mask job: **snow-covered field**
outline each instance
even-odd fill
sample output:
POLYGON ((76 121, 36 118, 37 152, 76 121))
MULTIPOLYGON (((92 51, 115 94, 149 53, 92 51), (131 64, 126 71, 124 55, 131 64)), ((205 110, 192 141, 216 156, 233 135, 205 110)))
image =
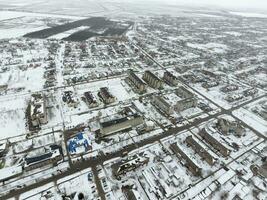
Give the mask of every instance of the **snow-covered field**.
POLYGON ((267 18, 267 14, 258 13, 244 12, 230 12, 230 14, 236 15, 244 17, 248 17, 263 18, 267 18))
POLYGON ((25 134, 26 133, 26 129, 25 125, 26 121, 25 119, 25 115, 26 105, 27 107, 26 99, 30 97, 23 97, 15 98, 17 97, 13 98, 10 98, 2 100, 1 98, 0 103, 0 114, 1 112, 0 119, 0 130, 1 134, 0 135, 0 139, 3 139, 9 137, 13 137, 19 135, 25 134))
POLYGON ((199 44, 191 43, 187 43, 187 46, 198 49, 210 52, 211 53, 216 53, 220 54, 221 53, 226 53, 224 52, 228 49, 226 45, 225 44, 215 43, 199 44))
POLYGON ((59 21, 61 20, 65 20, 70 21, 77 20, 85 18, 86 17, 73 16, 69 15, 51 14, 45 14, 32 12, 8 11, 4 10, 0 11, 0 39, 11 38, 20 37, 28 33, 51 27, 49 25, 49 20, 52 25, 53 22, 58 23, 63 23, 59 21))

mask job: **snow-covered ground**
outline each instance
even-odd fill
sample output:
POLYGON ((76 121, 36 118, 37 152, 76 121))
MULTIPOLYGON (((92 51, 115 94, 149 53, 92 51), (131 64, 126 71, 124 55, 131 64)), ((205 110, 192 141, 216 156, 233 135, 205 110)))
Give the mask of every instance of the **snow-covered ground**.
POLYGON ((0 119, 0 130, 1 134, 0 135, 0 139, 3 139, 8 137, 12 137, 20 135, 24 135, 27 131, 25 125, 26 122, 25 117, 25 113, 27 105, 27 98, 29 98, 29 96, 27 97, 12 98, 4 99, 0 100, 0 114, 1 112, 0 119))
POLYGON ((244 12, 230 12, 230 14, 236 15, 244 17, 250 17, 263 18, 267 18, 267 14, 259 13, 244 12))

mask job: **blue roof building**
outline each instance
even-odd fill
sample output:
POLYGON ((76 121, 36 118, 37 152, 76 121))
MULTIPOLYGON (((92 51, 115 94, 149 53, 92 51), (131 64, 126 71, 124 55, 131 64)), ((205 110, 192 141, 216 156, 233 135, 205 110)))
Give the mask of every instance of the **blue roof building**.
POLYGON ((68 151, 72 154, 78 153, 82 153, 87 151, 91 149, 91 145, 89 143, 89 138, 83 133, 82 132, 78 133, 75 137, 71 138, 68 142, 68 151))

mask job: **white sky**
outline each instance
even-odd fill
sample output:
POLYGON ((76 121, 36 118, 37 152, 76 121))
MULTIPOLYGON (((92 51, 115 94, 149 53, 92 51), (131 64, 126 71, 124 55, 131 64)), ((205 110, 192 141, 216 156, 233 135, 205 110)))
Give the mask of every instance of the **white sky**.
POLYGON ((197 6, 214 6, 223 8, 234 9, 239 10, 240 9, 248 11, 252 11, 256 10, 267 11, 267 0, 142 0, 143 2, 147 1, 147 2, 151 1, 152 2, 154 1, 163 3, 168 4, 179 4, 197 6))

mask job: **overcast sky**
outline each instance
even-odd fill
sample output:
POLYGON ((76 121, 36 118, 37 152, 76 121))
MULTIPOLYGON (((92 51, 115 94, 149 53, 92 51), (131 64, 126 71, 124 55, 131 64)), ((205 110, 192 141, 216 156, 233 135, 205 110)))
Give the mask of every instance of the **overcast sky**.
POLYGON ((252 11, 257 10, 267 11, 267 0, 141 0, 144 1, 155 1, 170 4, 180 4, 196 6, 214 6, 218 7, 231 9, 235 9, 239 10, 240 9, 248 11, 252 11))

